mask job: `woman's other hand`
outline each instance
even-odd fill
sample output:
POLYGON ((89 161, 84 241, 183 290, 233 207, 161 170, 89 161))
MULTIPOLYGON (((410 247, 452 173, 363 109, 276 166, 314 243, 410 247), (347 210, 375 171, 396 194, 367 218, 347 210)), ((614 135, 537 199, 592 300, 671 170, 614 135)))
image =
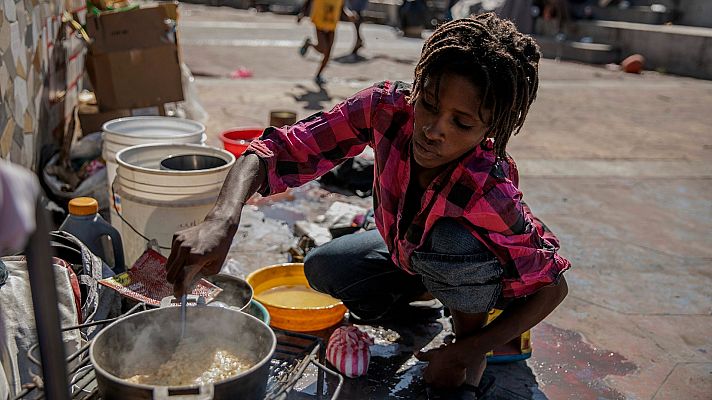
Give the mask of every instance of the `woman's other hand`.
POLYGON ((441 388, 454 388, 460 386, 465 382, 466 378, 467 367, 459 365, 450 354, 448 346, 438 348, 425 351, 420 351, 415 354, 417 360, 429 362, 424 372, 424 379, 426 383, 434 387, 441 388))

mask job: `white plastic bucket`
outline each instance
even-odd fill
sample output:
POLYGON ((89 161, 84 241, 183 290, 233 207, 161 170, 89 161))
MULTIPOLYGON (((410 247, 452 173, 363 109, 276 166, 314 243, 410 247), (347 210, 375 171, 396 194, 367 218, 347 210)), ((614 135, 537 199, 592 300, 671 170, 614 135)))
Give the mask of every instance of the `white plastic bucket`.
POLYGON ((116 214, 112 204, 117 200, 112 198, 111 185, 115 178, 117 169, 116 154, 120 151, 128 147, 145 144, 176 143, 203 144, 206 140, 205 127, 201 122, 171 117, 155 116, 135 116, 115 119, 107 122, 102 126, 103 140, 102 155, 106 163, 109 187, 107 188, 112 205, 110 209, 110 223, 121 233, 121 221, 116 214))
MULTIPOLYGON (((127 265, 132 265, 144 251, 148 244, 146 238, 156 240, 161 247, 170 248, 174 232, 196 225, 201 222, 214 205, 228 172, 235 162, 235 157, 225 150, 191 144, 150 144, 130 147, 120 151, 116 156, 118 167, 114 186, 116 195, 119 199, 119 211, 124 220, 133 227, 136 231, 124 223, 121 230, 127 265), (225 161, 225 165, 209 169, 182 171, 161 169, 160 162, 169 157, 191 154, 217 157, 225 161)), ((161 249, 161 253, 167 257, 171 251, 167 249, 161 249)))

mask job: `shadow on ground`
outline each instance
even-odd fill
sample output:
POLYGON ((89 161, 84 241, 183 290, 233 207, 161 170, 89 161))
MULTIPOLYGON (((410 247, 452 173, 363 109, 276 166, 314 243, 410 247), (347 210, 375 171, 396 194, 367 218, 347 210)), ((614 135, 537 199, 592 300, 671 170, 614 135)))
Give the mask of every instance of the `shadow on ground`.
MULTIPOLYGON (((426 364, 416 360, 412 354, 419 349, 437 347, 452 340, 451 322, 438 311, 424 318, 422 313, 418 315, 403 315, 396 320, 375 324, 355 324, 361 329, 367 332, 373 337, 375 342, 371 349, 371 360, 367 376, 355 379, 346 379, 338 399, 406 399, 423 400, 427 399, 422 375, 426 364)), ((545 395, 539 391, 535 376, 524 360, 516 363, 489 365, 485 372, 486 377, 495 379, 495 385, 485 398, 492 400, 546 399, 545 395)), ((289 399, 317 399, 316 370, 312 369, 296 388, 299 392, 292 393, 289 399)), ((329 398, 336 385, 336 381, 327 379, 323 398, 329 398)), ((315 333, 326 342, 333 329, 315 333)))
POLYGON ((361 55, 348 54, 331 59, 333 61, 342 64, 349 64, 366 63, 381 60, 388 61, 399 64, 410 65, 415 65, 417 59, 409 58, 400 58, 382 54, 375 55, 371 57, 366 57, 361 55))
POLYGON ((305 103, 304 108, 310 110, 322 110, 327 106, 322 103, 331 101, 331 97, 323 86, 317 86, 318 90, 314 90, 303 85, 296 85, 296 88, 304 92, 296 95, 292 95, 295 101, 305 103))

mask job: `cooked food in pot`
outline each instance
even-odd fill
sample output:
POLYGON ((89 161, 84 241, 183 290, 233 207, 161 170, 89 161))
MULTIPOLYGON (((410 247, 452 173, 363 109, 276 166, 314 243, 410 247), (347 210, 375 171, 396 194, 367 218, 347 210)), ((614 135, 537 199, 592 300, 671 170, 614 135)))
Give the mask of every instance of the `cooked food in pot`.
POLYGON ((125 378, 128 382, 142 384, 165 386, 185 386, 218 382, 227 379, 247 370, 254 365, 253 361, 237 355, 226 344, 208 340, 204 340, 197 342, 193 339, 186 338, 180 341, 171 357, 154 371, 148 370, 140 367, 134 370, 142 372, 125 378))

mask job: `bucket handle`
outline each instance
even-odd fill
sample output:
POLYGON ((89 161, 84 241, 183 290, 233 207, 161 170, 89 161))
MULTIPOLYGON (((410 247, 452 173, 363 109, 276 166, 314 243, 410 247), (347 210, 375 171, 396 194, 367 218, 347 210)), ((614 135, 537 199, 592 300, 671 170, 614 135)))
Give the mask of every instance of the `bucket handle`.
POLYGON ((172 395, 169 391, 169 387, 163 386, 158 386, 153 389, 153 400, 212 400, 214 396, 214 387, 211 383, 206 385, 202 385, 198 387, 199 393, 195 394, 176 393, 172 395))
POLYGON ((116 204, 115 197, 116 199, 115 189, 115 185, 118 178, 118 175, 117 175, 111 185, 111 198, 112 206, 117 215, 121 220, 125 224, 135 233, 145 240, 146 240, 148 250, 156 247, 163 250, 171 250, 171 247, 161 246, 158 243, 156 239, 150 239, 139 231, 125 219, 119 210, 116 204))

